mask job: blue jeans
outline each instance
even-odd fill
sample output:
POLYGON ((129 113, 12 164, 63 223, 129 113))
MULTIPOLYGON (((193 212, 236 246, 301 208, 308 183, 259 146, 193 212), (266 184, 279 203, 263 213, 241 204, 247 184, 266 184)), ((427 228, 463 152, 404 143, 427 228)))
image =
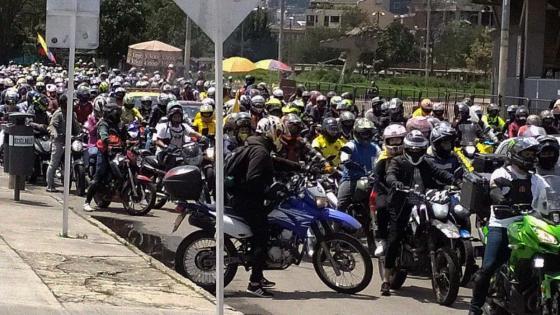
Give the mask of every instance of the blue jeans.
POLYGON ((86 203, 90 203, 99 187, 107 174, 109 174, 109 166, 108 157, 106 153, 98 152, 96 158, 96 169, 94 177, 88 189, 86 196, 86 203))
POLYGON ((482 266, 475 276, 474 280, 473 295, 470 307, 470 311, 476 314, 482 314, 482 307, 485 303, 489 288, 491 278, 499 267, 508 261, 510 253, 508 242, 507 229, 498 227, 489 227, 487 238, 487 242, 484 255, 482 266))

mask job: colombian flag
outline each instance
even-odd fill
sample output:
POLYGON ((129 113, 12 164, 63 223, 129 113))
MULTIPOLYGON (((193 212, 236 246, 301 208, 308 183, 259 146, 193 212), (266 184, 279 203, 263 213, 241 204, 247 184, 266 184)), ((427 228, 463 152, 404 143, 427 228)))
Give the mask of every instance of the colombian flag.
POLYGON ((38 37, 37 40, 40 46, 39 53, 41 55, 47 56, 47 57, 51 62, 56 64, 56 60, 53 54, 48 49, 45 41, 43 37, 38 33, 38 37))

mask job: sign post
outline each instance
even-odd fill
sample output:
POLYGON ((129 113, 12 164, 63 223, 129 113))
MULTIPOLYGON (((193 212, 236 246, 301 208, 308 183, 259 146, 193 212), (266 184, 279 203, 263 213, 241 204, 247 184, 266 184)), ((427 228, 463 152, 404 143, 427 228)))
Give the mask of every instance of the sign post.
POLYGON ((99 18, 100 4, 99 0, 86 1, 70 0, 47 0, 47 41, 51 47, 64 48, 69 48, 68 82, 66 112, 64 167, 64 180, 63 215, 62 237, 68 237, 68 199, 71 179, 70 178, 70 155, 73 115, 74 85, 74 75, 75 53, 76 48, 89 49, 95 49, 98 45, 99 18), (80 30, 76 31, 79 19, 80 30))
POLYGON ((216 246, 217 250, 216 261, 216 314, 223 314, 224 298, 223 294, 224 286, 224 245, 223 224, 224 202, 224 167, 223 142, 223 43, 235 29, 257 5, 257 0, 175 0, 178 6, 215 42, 215 60, 216 106, 215 110, 216 118, 215 154, 216 186, 216 246))

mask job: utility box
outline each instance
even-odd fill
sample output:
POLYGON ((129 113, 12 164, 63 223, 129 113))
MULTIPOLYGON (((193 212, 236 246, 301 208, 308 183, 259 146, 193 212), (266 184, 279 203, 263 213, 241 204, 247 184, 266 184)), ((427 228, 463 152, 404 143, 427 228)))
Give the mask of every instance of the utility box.
POLYGON ((26 120, 33 117, 33 115, 22 113, 11 113, 9 117, 10 124, 7 129, 7 143, 5 155, 5 169, 10 175, 21 176, 28 176, 33 173, 34 159, 35 159, 34 150, 34 140, 33 127, 26 125, 26 120))

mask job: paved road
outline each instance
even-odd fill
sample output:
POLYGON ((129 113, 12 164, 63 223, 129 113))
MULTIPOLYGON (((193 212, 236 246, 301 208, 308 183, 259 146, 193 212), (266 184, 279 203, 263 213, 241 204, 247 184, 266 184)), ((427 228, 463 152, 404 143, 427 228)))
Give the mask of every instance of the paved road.
MULTIPOLYGON (((409 278, 402 289, 389 297, 381 297, 379 293, 380 283, 376 261, 374 259, 374 277, 369 287, 358 295, 351 296, 337 293, 331 290, 320 281, 310 263, 303 263, 299 266, 294 266, 284 271, 270 271, 265 273, 266 277, 278 283, 272 299, 261 299, 248 296, 245 291, 249 275, 242 269, 238 271, 236 278, 225 290, 226 303, 247 314, 319 314, 323 315, 346 314, 439 314, 466 314, 471 294, 471 289, 461 288, 457 301, 452 307, 443 307, 434 303, 430 280, 426 278, 409 278)), ((183 237, 195 229, 185 221, 176 233, 171 233, 176 214, 170 212, 171 203, 163 210, 154 210, 144 217, 134 217, 127 215, 119 204, 112 204, 113 208, 95 212, 91 214, 122 236, 127 237, 141 249, 167 264, 172 265, 175 251, 183 237)), ((80 211, 83 204, 83 198, 71 196, 70 205, 80 211)), ((37 187, 37 191, 43 192, 44 188, 37 187)), ((70 227, 71 233, 79 233, 70 227)), ((56 194, 59 198, 62 194, 56 194)))

